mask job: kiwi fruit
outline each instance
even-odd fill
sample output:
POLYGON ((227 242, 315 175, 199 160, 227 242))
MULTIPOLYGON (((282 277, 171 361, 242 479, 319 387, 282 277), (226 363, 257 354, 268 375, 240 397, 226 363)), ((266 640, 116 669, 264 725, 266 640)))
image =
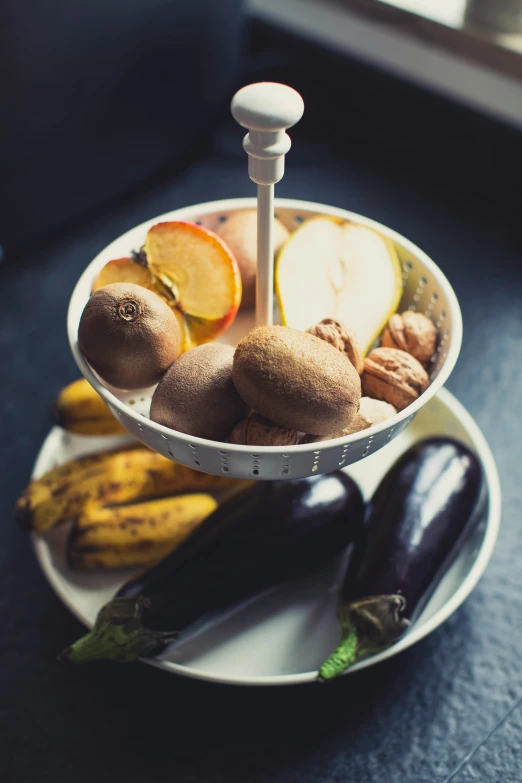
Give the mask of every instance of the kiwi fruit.
POLYGON ((78 339, 80 349, 92 367, 104 381, 117 388, 129 390, 148 387, 156 383, 179 355, 181 346, 180 330, 176 317, 170 307, 155 293, 138 285, 127 283, 115 283, 103 287, 94 292, 85 307, 80 320, 78 339))
POLYGON ((233 380, 241 396, 251 408, 285 428, 320 435, 341 431, 348 426, 357 413, 361 394, 361 382, 358 374, 346 355, 328 343, 306 332, 282 326, 264 326, 253 329, 237 346, 234 357, 233 370, 233 380))
MULTIPOLYGON (((238 262, 242 280, 242 292, 241 309, 253 308, 255 304, 257 260, 257 209, 248 209, 235 212, 223 223, 215 231, 227 245, 238 262)), ((273 230, 274 246, 275 254, 288 238, 290 234, 288 230, 278 218, 274 218, 273 230)))
POLYGON ((182 355, 170 368, 161 380, 152 398, 150 417, 155 422, 188 435, 219 441, 225 441, 229 433, 238 422, 246 416, 247 407, 236 390, 232 378, 232 370, 234 350, 231 346, 218 343, 209 343, 194 348, 182 355))

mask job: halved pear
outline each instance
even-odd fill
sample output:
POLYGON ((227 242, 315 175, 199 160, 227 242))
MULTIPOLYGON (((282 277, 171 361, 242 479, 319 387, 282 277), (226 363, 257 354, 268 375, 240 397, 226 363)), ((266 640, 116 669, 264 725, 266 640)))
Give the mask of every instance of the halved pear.
POLYGON ((397 253, 392 241, 370 228, 329 216, 317 216, 308 220, 292 234, 278 254, 275 272, 276 291, 283 324, 298 329, 306 330, 324 318, 334 318, 355 333, 362 353, 367 353, 398 306, 402 293, 402 271, 397 253))

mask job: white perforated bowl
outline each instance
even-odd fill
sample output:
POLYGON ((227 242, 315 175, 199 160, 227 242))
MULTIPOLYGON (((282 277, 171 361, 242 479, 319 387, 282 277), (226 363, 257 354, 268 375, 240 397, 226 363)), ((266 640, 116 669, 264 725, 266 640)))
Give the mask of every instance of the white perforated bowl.
MULTIPOLYGON (((88 365, 78 347, 78 328, 81 315, 91 293, 92 285, 98 273, 108 261, 128 255, 142 246, 149 228, 159 221, 184 220, 197 222, 213 230, 235 211, 256 206, 256 200, 243 198, 211 202, 188 207, 159 216, 132 229, 107 246, 89 265, 77 283, 70 302, 68 317, 68 335, 74 357, 82 373, 107 403, 126 429, 145 444, 166 457, 208 473, 223 474, 234 477, 270 480, 303 477, 318 473, 326 473, 355 462, 378 450, 401 432, 424 404, 430 400, 445 383, 457 361, 462 339, 462 319, 457 299, 446 277, 434 262, 414 244, 390 229, 374 221, 351 212, 320 204, 288 199, 275 199, 277 216, 292 230, 304 220, 318 214, 327 214, 367 226, 390 238, 395 244, 403 268, 404 292, 398 311, 409 309, 425 313, 433 320, 440 332, 440 340, 430 368, 430 386, 414 403, 386 422, 350 436, 314 444, 279 447, 256 447, 232 445, 188 436, 152 422, 148 416, 153 388, 137 392, 124 392, 104 386, 88 365)), ((224 342, 234 344, 254 325, 252 316, 240 314, 223 338, 224 342)))

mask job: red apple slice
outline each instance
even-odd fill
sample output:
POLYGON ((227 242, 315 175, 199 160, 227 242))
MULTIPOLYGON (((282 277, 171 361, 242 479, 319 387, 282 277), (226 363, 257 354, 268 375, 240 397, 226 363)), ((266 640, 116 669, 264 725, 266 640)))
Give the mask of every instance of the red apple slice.
POLYGON ((223 241, 214 233, 193 223, 177 221, 156 224, 148 232, 145 244, 145 251, 148 269, 155 280, 154 286, 157 291, 168 298, 184 328, 186 349, 215 339, 231 325, 237 313, 241 299, 241 278, 237 261, 223 241))
POLYGON ((151 274, 147 267, 135 262, 129 258, 120 258, 108 262, 102 269, 95 281, 93 287, 93 291, 110 284, 123 282, 136 284, 154 291, 154 282, 151 274))

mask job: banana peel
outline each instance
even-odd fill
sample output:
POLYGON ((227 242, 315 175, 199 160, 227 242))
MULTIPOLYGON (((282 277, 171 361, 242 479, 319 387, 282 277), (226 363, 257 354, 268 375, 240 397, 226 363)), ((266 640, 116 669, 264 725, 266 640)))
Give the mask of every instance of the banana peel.
POLYGON ((82 378, 68 385, 61 390, 51 409, 51 418, 53 423, 72 433, 95 436, 125 434, 126 430, 114 416, 102 398, 86 380, 82 378))
MULTIPOLYGON (((164 558, 188 536, 204 518, 214 511, 219 502, 209 492, 221 499, 250 486, 251 482, 206 474, 167 459, 140 443, 108 451, 104 451, 78 458, 55 468, 40 478, 31 481, 16 503, 15 518, 22 529, 42 534, 66 522, 73 522, 67 541, 67 558, 71 568, 82 570, 136 566, 148 566, 164 558)), ((82 435, 112 435, 126 432, 105 403, 84 378, 62 389, 53 408, 53 421, 67 430, 82 435)))
POLYGON ((114 508, 90 508, 78 517, 69 536, 67 546, 67 558, 70 567, 77 570, 87 570, 136 566, 147 566, 164 558, 182 543, 203 520, 217 508, 217 501, 208 494, 195 493, 114 508))
POLYGON ((203 473, 167 459, 144 446, 139 445, 113 451, 102 452, 77 459, 55 468, 39 479, 31 481, 16 503, 15 517, 19 525, 24 529, 40 533, 47 531, 65 521, 77 518, 88 510, 136 503, 151 499, 194 492, 232 492, 250 484, 249 482, 203 473))
POLYGON ((15 516, 21 527, 41 534, 67 521, 74 522, 67 542, 67 558, 71 568, 81 570, 151 565, 167 556, 217 507, 217 500, 208 493, 213 492, 221 499, 248 487, 252 482, 205 474, 167 459, 140 444, 117 450, 98 453, 73 460, 50 471, 42 477, 31 482, 16 504, 15 516))

